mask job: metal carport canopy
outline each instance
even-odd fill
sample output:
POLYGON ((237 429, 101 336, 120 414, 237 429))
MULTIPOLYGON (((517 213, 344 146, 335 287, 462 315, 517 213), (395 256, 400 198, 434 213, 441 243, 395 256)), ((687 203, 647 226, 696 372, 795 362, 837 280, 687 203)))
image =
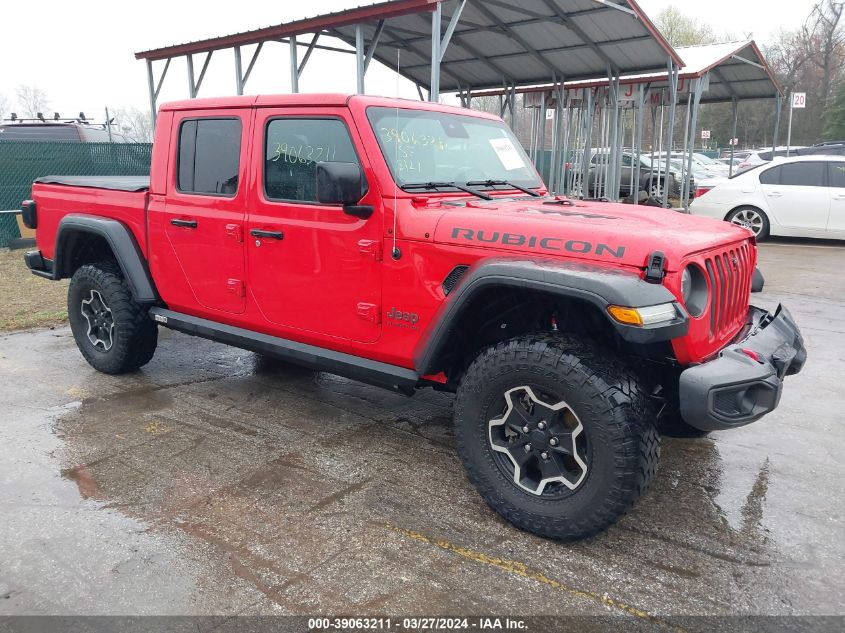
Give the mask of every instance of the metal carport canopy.
MULTIPOLYGON (((441 5, 443 25, 449 23, 455 11, 463 7, 458 21, 440 61, 440 92, 495 88, 506 84, 519 86, 551 81, 590 79, 606 76, 609 71, 616 74, 665 70, 670 59, 679 66, 684 63, 633 0, 521 0, 514 2, 503 0, 444 0, 441 5)), ((401 48, 400 74, 426 88, 430 87, 431 47, 430 19, 418 13, 391 19, 374 57, 389 67, 397 66, 395 48, 401 48)), ((329 29, 332 34, 354 46, 355 30, 352 25, 329 29)))
POLYGON ((362 25, 365 42, 379 42, 370 55, 393 69, 396 65, 396 48, 401 49, 400 73, 422 87, 431 88, 432 42, 431 13, 440 9, 442 26, 448 34, 440 51, 440 91, 454 91, 498 88, 505 84, 522 86, 553 81, 594 79, 613 74, 665 70, 670 62, 677 66, 683 65, 682 59, 659 33, 634 0, 521 0, 517 3, 504 0, 395 0, 260 29, 135 53, 137 59, 158 60, 278 40, 292 36, 319 32, 337 37, 352 46, 356 46, 356 25, 362 25), (449 35, 451 17, 460 10, 460 15, 449 35))
MULTIPOLYGON (((771 98, 784 94, 756 43, 752 41, 743 41, 676 48, 677 52, 686 63, 679 71, 678 103, 687 101, 689 81, 709 75, 708 87, 701 95, 701 103, 731 102, 734 98, 739 101, 771 98)), ((620 77, 620 85, 625 86, 648 84, 651 91, 669 88, 668 73, 664 71, 659 73, 641 73, 620 77)), ((610 82, 606 77, 598 80, 565 82, 564 87, 567 91, 608 86, 610 82)), ((551 83, 517 89, 517 92, 548 92, 553 89, 551 83)), ((475 93, 475 96, 503 94, 500 90, 475 93)))

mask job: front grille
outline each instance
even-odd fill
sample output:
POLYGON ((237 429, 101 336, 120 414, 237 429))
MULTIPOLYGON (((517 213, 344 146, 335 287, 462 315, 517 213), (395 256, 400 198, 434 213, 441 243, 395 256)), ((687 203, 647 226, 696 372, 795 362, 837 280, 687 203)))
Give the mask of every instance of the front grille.
POLYGON ((745 319, 753 272, 753 255, 748 241, 741 244, 715 253, 708 254, 704 262, 705 268, 709 279, 711 292, 710 317, 710 339, 718 339, 735 330, 738 322, 745 319))

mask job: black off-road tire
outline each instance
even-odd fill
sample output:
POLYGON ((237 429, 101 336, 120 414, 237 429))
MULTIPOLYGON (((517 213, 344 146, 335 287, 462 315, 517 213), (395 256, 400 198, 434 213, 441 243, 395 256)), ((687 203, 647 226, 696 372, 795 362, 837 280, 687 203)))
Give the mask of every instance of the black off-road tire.
POLYGON ((458 390, 454 417, 458 450, 470 480, 490 506, 515 526, 541 536, 561 540, 574 540, 590 537, 604 530, 625 514, 646 490, 656 474, 660 447, 653 412, 645 392, 641 390, 631 372, 598 347, 560 336, 530 335, 502 342, 483 351, 469 367, 458 390), (513 469, 508 477, 502 468, 501 453, 491 447, 489 422, 502 415, 505 391, 527 385, 551 398, 566 402, 582 424, 585 444, 586 474, 574 490, 563 490, 550 498, 540 495, 529 492, 514 482, 513 469))
POLYGON ((152 360, 157 345, 158 331, 156 324, 150 319, 145 308, 136 303, 117 263, 112 260, 82 265, 73 275, 68 289, 68 314, 73 336, 83 356, 92 367, 105 374, 120 374, 134 371, 152 360), (92 297, 92 291, 99 294, 109 310, 114 327, 110 338, 111 344, 107 350, 91 342, 88 335, 89 323, 82 311, 82 302, 92 297))

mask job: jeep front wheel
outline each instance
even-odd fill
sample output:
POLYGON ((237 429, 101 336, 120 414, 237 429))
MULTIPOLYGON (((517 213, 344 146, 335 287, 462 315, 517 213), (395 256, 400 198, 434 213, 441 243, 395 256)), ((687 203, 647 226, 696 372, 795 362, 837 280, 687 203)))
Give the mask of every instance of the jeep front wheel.
POLYGON ((633 376, 599 349, 564 337, 533 336, 517 338, 495 345, 482 352, 469 367, 458 391, 455 409, 457 447, 470 479, 490 506, 515 526, 545 537, 566 540, 584 539, 605 529, 623 515, 645 491, 656 472, 659 450, 659 438, 648 402, 633 376))
POLYGON ((68 314, 72 332, 78 347, 89 364, 99 371, 109 374, 119 374, 134 371, 149 362, 153 356, 157 345, 157 326, 148 316, 146 310, 135 301, 117 263, 110 261, 82 265, 73 275, 68 289, 68 314))

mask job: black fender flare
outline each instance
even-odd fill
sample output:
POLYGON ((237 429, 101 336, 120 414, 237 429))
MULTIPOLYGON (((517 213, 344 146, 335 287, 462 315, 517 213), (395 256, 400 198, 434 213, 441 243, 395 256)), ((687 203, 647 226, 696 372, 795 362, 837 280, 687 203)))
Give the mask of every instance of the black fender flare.
POLYGON ((414 352, 414 366, 420 375, 432 374, 452 331, 477 293, 492 286, 532 289, 565 297, 583 300, 595 305, 606 317, 609 323, 626 342, 646 344, 670 340, 685 335, 689 326, 689 318, 685 309, 665 286, 644 281, 636 272, 585 262, 528 259, 494 258, 481 261, 469 269, 441 305, 419 340, 414 352), (640 327, 621 324, 614 320, 607 311, 608 306, 644 307, 666 303, 675 303, 679 318, 664 324, 640 327))
POLYGON ((64 251, 71 236, 78 233, 97 235, 105 239, 112 251, 130 288, 134 299, 141 304, 150 304, 158 301, 159 297, 152 279, 144 256, 132 232, 126 224, 114 219, 82 214, 70 214, 63 217, 59 223, 55 246, 53 278, 57 280, 68 276, 65 266, 65 256, 64 251))

